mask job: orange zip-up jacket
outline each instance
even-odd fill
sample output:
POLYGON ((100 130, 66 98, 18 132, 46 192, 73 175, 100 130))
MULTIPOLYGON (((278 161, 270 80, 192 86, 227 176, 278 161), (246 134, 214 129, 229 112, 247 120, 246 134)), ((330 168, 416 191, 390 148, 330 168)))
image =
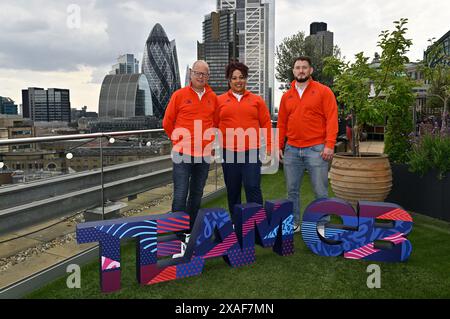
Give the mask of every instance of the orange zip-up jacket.
POLYGON ((245 91, 240 101, 240 103, 234 95, 231 90, 223 94, 218 97, 218 104, 215 121, 222 134, 223 140, 220 141, 222 147, 230 150, 239 152, 251 149, 256 149, 260 147, 260 128, 263 128, 262 132, 264 137, 267 142, 267 149, 271 151, 272 137, 272 128, 270 115, 267 107, 263 99, 259 96, 248 91, 245 91), (250 132, 253 127, 256 134, 252 140, 248 135, 243 138, 238 138, 237 133, 246 131, 250 132), (232 129, 242 129, 237 131, 229 130, 227 135, 227 128, 232 129))
POLYGON ((167 135, 172 140, 173 146, 173 151, 198 157, 211 154, 203 154, 206 146, 214 140, 214 134, 206 134, 209 136, 203 136, 206 130, 214 128, 214 116, 217 106, 217 96, 210 87, 206 85, 204 94, 200 100, 198 94, 193 90, 191 86, 187 86, 174 92, 166 109, 163 121, 163 127, 167 135))
POLYGON ((285 143, 285 139, 287 136, 287 143, 295 147, 309 147, 314 145, 323 144, 327 147, 333 149, 336 141, 338 130, 338 110, 335 96, 331 89, 324 85, 312 80, 310 82, 306 88, 301 99, 295 85, 297 81, 293 80, 291 87, 282 97, 278 116, 279 144, 280 149, 284 149, 285 143))

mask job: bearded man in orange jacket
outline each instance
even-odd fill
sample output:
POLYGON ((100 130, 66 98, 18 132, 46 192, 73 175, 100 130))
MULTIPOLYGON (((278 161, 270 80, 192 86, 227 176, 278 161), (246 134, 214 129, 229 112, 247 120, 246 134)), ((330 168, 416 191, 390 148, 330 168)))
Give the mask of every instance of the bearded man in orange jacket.
POLYGON ((280 157, 283 161, 288 194, 288 199, 292 201, 294 206, 294 231, 298 232, 300 228, 300 187, 304 171, 308 170, 316 198, 328 198, 328 174, 329 162, 333 157, 338 130, 338 112, 336 99, 330 88, 311 79, 313 68, 309 57, 302 56, 294 60, 293 67, 293 74, 295 79, 292 83, 290 89, 282 96, 278 119, 280 157))

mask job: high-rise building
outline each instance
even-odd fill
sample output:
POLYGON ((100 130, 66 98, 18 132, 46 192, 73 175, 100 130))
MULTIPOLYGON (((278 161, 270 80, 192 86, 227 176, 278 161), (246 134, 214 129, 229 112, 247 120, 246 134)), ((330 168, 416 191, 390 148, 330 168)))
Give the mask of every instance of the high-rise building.
POLYGON ((48 122, 55 121, 70 122, 71 120, 70 93, 68 89, 50 88, 47 90, 40 88, 29 88, 22 91, 22 97, 23 117, 28 118, 34 121, 39 121, 48 122))
POLYGON ((176 46, 174 40, 170 42, 162 26, 158 23, 153 28, 147 40, 145 47, 142 64, 142 73, 146 75, 150 84, 153 106, 154 115, 159 118, 163 117, 172 93, 181 87, 176 46))
POLYGON ((5 97, 0 96, 0 114, 15 115, 19 114, 18 113, 18 107, 11 98, 5 97))
POLYGON ((129 118, 139 116, 146 116, 153 115, 152 97, 147 77, 142 74, 123 74, 119 75, 107 75, 104 79, 101 88, 99 102, 99 118, 129 118))
POLYGON ((198 59, 204 60, 209 64, 210 72, 210 77, 208 83, 217 94, 225 93, 228 89, 228 81, 225 77, 225 69, 228 63, 232 60, 238 60, 236 27, 235 10, 221 10, 206 15, 203 24, 203 43, 197 43, 198 59))
POLYGON ((185 86, 188 86, 190 83, 190 68, 188 64, 186 68, 185 81, 185 86))
POLYGON ((249 74, 247 82, 247 88, 254 93, 263 97, 267 104, 271 113, 273 112, 274 69, 275 51, 275 0, 217 0, 217 10, 227 9, 234 10, 236 14, 236 27, 238 47, 237 54, 239 61, 246 64, 249 68, 249 74))
POLYGON ((236 9, 236 0, 217 0, 217 10, 226 9, 236 9))
POLYGON ((323 22, 315 22, 310 25, 310 35, 306 37, 305 41, 307 45, 311 46, 311 47, 316 53, 322 57, 331 56, 333 55, 334 39, 334 33, 327 30, 327 24, 323 22))
POLYGON ((120 55, 117 60, 117 63, 112 66, 112 70, 109 75, 124 74, 135 74, 139 73, 139 61, 135 58, 133 54, 123 54, 125 55, 120 55))
POLYGON ((314 35, 318 33, 318 32, 327 31, 327 24, 323 22, 314 22, 310 24, 310 35, 314 35))

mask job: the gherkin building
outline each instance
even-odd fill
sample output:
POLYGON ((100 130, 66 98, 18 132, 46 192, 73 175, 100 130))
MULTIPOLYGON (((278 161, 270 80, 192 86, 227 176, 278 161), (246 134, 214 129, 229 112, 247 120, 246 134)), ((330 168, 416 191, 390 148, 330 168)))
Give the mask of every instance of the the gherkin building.
POLYGON ((147 40, 143 56, 142 71, 147 77, 150 85, 152 98, 154 115, 159 118, 163 118, 164 114, 172 93, 181 87, 177 55, 175 41, 170 41, 161 25, 158 23, 153 28, 147 40))

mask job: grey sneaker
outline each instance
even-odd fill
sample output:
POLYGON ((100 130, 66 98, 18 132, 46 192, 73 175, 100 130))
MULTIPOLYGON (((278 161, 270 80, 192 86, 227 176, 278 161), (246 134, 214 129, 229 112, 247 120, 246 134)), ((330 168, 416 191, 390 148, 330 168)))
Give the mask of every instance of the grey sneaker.
POLYGON ((300 232, 300 224, 294 223, 294 233, 296 233, 300 232))

